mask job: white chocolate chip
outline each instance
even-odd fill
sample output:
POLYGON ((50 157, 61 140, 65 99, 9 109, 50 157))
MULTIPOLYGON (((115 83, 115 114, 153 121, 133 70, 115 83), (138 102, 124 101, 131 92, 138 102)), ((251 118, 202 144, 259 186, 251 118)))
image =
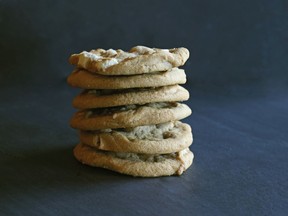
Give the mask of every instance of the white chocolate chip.
POLYGON ((104 60, 103 58, 102 64, 102 68, 106 69, 106 68, 110 67, 119 63, 117 59, 116 58, 112 58, 110 59, 106 59, 104 60))
POLYGON ((110 49, 106 51, 107 55, 112 57, 113 56, 117 55, 117 51, 113 49, 110 49))

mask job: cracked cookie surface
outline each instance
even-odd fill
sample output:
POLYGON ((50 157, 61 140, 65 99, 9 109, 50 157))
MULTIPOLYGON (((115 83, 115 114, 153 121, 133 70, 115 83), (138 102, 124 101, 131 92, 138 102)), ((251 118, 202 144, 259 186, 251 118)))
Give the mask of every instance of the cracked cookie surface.
POLYGON ((70 63, 78 68, 82 68, 95 73, 106 75, 130 75, 150 73, 162 71, 166 71, 172 68, 182 66, 186 62, 189 57, 189 53, 188 49, 181 47, 182 48, 165 49, 151 48, 143 46, 135 46, 130 51, 126 52, 120 49, 117 50, 111 49, 106 50, 102 49, 91 50, 90 52, 84 51, 78 54, 73 54, 69 59, 70 63))

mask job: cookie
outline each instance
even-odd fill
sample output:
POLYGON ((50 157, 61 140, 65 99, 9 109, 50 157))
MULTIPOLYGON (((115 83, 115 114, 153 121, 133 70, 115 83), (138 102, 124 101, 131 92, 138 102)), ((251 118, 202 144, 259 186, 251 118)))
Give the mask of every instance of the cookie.
POLYGON ((80 131, 80 142, 82 143, 101 150, 120 152, 145 153, 146 154, 164 154, 168 153, 177 152, 189 147, 192 143, 192 138, 191 127, 187 124, 178 121, 176 122, 171 122, 154 125, 139 126, 134 128, 118 129, 109 129, 97 131, 80 131))
POLYGON ((162 71, 166 71, 174 67, 178 67, 183 65, 189 57, 189 53, 188 49, 184 48, 164 49, 150 48, 143 46, 135 46, 128 52, 119 49, 117 50, 110 49, 108 50, 100 49, 92 50, 89 52, 84 51, 78 54, 74 54, 69 58, 69 62, 79 68, 83 68, 89 71, 100 74, 107 75, 129 75, 149 73, 162 71))
POLYGON ((184 69, 173 68, 169 70, 162 72, 157 72, 148 74, 136 75, 124 76, 126 75, 118 76, 109 76, 101 75, 89 72, 88 71, 79 69, 74 71, 68 76, 67 81, 71 86, 86 89, 115 89, 136 88, 151 87, 168 86, 166 85, 184 84, 186 81, 186 77, 184 69))
POLYGON ((85 90, 79 95, 74 98, 73 102, 73 106, 78 109, 86 109, 108 107, 112 107, 125 105, 138 104, 143 104, 157 102, 164 102, 183 101, 188 100, 189 96, 189 92, 184 88, 178 85, 174 85, 172 86, 168 86, 152 88, 145 88, 113 90, 85 90))
POLYGON ((124 153, 119 153, 97 150, 89 146, 82 144, 78 144, 74 149, 74 155, 76 159, 84 164, 92 166, 104 168, 118 172, 124 174, 131 175, 137 177, 154 177, 176 175, 181 175, 192 164, 194 155, 188 148, 176 153, 164 154, 159 155, 157 154, 146 154, 124 153))
POLYGON ((75 113, 70 122, 71 127, 82 130, 95 130, 104 129, 111 128, 109 129, 122 128, 135 127, 145 125, 158 124, 182 119, 190 115, 192 111, 187 105, 179 103, 153 103, 142 105, 134 105, 122 106, 111 108, 107 108, 88 110, 79 111, 75 113))

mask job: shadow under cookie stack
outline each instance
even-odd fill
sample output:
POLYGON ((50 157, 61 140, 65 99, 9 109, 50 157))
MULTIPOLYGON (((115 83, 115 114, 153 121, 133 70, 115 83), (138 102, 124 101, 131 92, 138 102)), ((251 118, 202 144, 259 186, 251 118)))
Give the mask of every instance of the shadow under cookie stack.
POLYGON ((72 55, 68 61, 77 68, 69 75, 67 81, 71 86, 85 89, 73 101, 73 106, 79 110, 72 118, 70 123, 72 127, 79 130, 80 142, 74 149, 74 156, 82 163, 92 166, 104 168, 128 175, 143 177, 152 177, 176 175, 180 175, 192 164, 194 155, 189 149, 193 140, 190 126, 179 121, 191 114, 191 109, 186 105, 178 102, 188 100, 189 92, 178 84, 186 83, 186 76, 184 70, 177 68, 183 65, 189 57, 189 51, 185 48, 163 49, 150 48, 142 46, 135 46, 129 52, 111 49, 107 50, 99 49, 72 55))

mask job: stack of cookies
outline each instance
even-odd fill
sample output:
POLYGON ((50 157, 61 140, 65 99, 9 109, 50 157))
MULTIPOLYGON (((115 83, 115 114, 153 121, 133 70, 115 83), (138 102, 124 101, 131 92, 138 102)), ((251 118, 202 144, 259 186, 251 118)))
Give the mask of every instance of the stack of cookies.
POLYGON ((80 138, 80 143, 75 147, 74 152, 76 159, 85 164, 108 169, 121 173, 134 176, 151 177, 174 175, 181 175, 193 162, 193 153, 188 149, 192 142, 192 134, 190 126, 179 121, 191 114, 191 109, 186 105, 178 102, 188 100, 189 92, 178 84, 186 83, 186 76, 184 70, 177 68, 184 64, 189 57, 189 51, 185 48, 163 49, 150 48, 142 46, 137 46, 128 51, 108 49, 110 50, 99 49, 72 55, 68 61, 77 68, 68 76, 68 82, 71 86, 85 89, 73 101, 73 106, 79 110, 71 119, 71 127, 79 130, 80 138))

